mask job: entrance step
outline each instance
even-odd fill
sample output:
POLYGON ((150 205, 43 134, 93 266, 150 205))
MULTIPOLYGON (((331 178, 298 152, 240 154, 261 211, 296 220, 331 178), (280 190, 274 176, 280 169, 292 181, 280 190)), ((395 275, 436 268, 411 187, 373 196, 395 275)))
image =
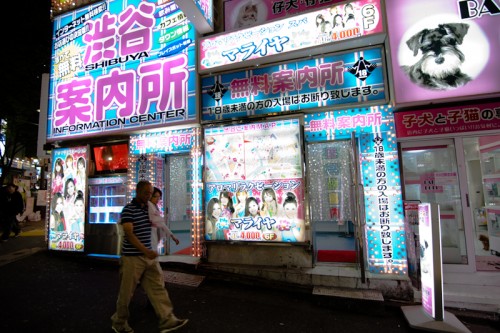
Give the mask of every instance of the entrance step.
POLYGON ((327 296, 344 298, 366 300, 375 301, 379 301, 383 302, 384 300, 383 296, 381 292, 377 290, 360 289, 342 288, 329 287, 321 286, 315 286, 312 293, 315 295, 327 296))
POLYGON ((189 274, 179 272, 163 271, 164 279, 165 283, 171 283, 175 284, 188 286, 193 287, 198 287, 203 281, 205 277, 206 276, 189 274))

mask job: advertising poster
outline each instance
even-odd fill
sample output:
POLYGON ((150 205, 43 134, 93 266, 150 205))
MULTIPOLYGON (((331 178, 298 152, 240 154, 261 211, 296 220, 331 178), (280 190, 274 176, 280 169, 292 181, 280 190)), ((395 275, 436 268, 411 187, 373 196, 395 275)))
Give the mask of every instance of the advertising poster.
POLYGON ((438 204, 422 203, 418 207, 419 214, 420 256, 420 264, 422 295, 422 310, 439 322, 444 320, 444 309, 443 286, 441 234, 440 208, 438 204))
POLYGON ((275 55, 279 55, 289 52, 370 35, 383 32, 382 15, 380 0, 360 0, 351 2, 349 4, 335 5, 331 7, 289 17, 283 19, 265 23, 257 26, 201 39, 199 46, 199 73, 207 73, 216 68, 241 62, 275 55))
POLYGON ((48 141, 59 139, 124 132, 133 129, 185 123, 196 120, 195 30, 182 11, 172 1, 159 6, 156 2, 134 0, 108 0, 77 9, 55 18, 52 46, 52 63, 50 77, 47 134, 48 141))
POLYGON ((385 101, 388 97, 386 93, 387 89, 385 82, 385 62, 383 58, 383 52, 381 48, 374 48, 313 59, 287 63, 273 66, 260 66, 254 69, 202 78, 202 121, 208 121, 237 118, 273 113, 300 111, 324 107, 364 103, 372 101, 385 101))
POLYGON ((419 218, 420 254, 420 265, 422 289, 422 305, 425 311, 431 316, 435 318, 436 303, 435 296, 434 258, 433 254, 435 249, 432 234, 433 234, 431 205, 427 203, 419 204, 419 218))
POLYGON ((500 19, 498 2, 492 1, 422 0, 418 1, 408 0, 386 0, 386 7, 391 53, 396 105, 426 101, 496 93, 500 93, 500 67, 497 60, 500 49, 500 19))
POLYGON ((50 194, 51 201, 50 204, 49 227, 49 249, 54 250, 84 252, 86 198, 87 196, 88 150, 86 146, 80 147, 53 149, 50 194))
POLYGON ((302 154, 299 119, 292 119, 261 123, 254 123, 205 129, 205 183, 205 240, 213 240, 280 242, 304 242, 306 238, 302 154))
MULTIPOLYGON (((264 23, 275 19, 298 14, 304 11, 330 6, 345 0, 320 0, 298 1, 292 5, 290 1, 278 0, 228 0, 224 2, 224 13, 225 31, 246 28, 264 23)), ((349 13, 349 7, 344 6, 342 14, 348 18, 349 13)))

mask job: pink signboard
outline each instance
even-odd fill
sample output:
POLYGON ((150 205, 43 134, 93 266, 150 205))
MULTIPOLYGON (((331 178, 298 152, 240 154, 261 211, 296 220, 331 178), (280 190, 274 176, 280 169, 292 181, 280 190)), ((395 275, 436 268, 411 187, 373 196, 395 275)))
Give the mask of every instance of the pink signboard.
POLYGON ((425 101, 463 98, 469 96, 500 93, 500 66, 498 66, 498 55, 500 51, 500 19, 498 2, 489 1, 425 0, 386 0, 386 7, 391 53, 396 104, 407 104, 425 101))
POLYGON ((242 62, 304 49, 371 35, 383 32, 382 15, 380 0, 361 0, 348 3, 348 14, 345 13, 345 4, 338 5, 289 17, 281 20, 277 20, 257 26, 202 39, 199 45, 199 72, 207 72, 212 69, 237 64, 242 62))
MULTIPOLYGON (((331 6, 344 0, 321 0, 299 1, 267 0, 229 0, 224 2, 224 8, 225 30, 240 29, 258 25, 275 19, 297 14, 309 10, 331 6)), ((347 10, 344 10, 344 14, 349 15, 349 9, 347 6, 347 10)))
POLYGON ((399 138, 419 136, 448 134, 466 132, 496 130, 500 129, 500 102, 492 102, 473 105, 449 107, 399 112, 394 113, 397 137, 399 138))
POLYGON ((434 318, 435 316, 435 293, 434 268, 435 266, 433 253, 434 249, 433 236, 432 238, 433 226, 431 207, 429 203, 418 204, 419 225, 420 245, 420 262, 421 272, 422 294, 422 306, 425 311, 434 318))

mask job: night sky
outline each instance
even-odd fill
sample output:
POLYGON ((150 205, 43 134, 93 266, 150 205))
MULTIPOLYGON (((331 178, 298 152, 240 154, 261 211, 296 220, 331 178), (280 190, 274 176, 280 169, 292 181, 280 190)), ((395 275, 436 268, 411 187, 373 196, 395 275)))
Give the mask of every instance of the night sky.
POLYGON ((49 73, 51 44, 52 24, 50 17, 50 0, 30 0, 22 2, 10 2, 7 6, 8 10, 4 10, 4 27, 9 27, 3 32, 7 39, 3 50, 8 52, 8 62, 3 67, 5 78, 4 85, 7 98, 10 108, 22 108, 27 110, 31 109, 36 112, 40 104, 41 73, 49 73))
MULTIPOLYGON (((42 73, 49 73, 50 61, 52 26, 50 15, 50 0, 29 0, 21 2, 10 1, 3 7, 4 19, 4 36, 6 42, 3 48, 4 59, 2 69, 2 106, 0 110, 0 118, 6 118, 22 119, 26 124, 25 130, 29 133, 37 133, 39 116, 41 83, 42 73)), ((36 143, 37 134, 25 141, 26 150, 24 156, 36 156, 36 143)))

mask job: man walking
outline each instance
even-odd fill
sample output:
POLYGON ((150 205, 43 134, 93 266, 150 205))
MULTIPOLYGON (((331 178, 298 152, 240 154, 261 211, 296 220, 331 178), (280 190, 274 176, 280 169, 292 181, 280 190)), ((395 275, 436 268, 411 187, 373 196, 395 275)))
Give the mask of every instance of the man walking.
POLYGON ((1 189, 0 198, 0 216, 2 228, 2 232, 1 241, 4 242, 8 241, 11 231, 15 232, 15 237, 18 237, 21 231, 18 220, 17 220, 16 216, 23 213, 24 209, 24 204, 21 193, 17 191, 17 186, 10 182, 7 186, 1 189))
POLYGON ((113 330, 117 333, 125 332, 130 333, 134 332, 128 323, 129 311, 129 303, 139 282, 145 291, 159 320, 160 333, 171 332, 185 325, 189 321, 185 319, 178 319, 173 312, 173 306, 164 285, 163 273, 160 264, 157 260, 158 253, 151 248, 151 224, 148 213, 148 203, 153 193, 153 186, 149 181, 141 180, 136 186, 136 197, 122 209, 121 222, 125 236, 123 241, 120 262, 120 288, 116 305, 116 311, 111 318, 113 330))

